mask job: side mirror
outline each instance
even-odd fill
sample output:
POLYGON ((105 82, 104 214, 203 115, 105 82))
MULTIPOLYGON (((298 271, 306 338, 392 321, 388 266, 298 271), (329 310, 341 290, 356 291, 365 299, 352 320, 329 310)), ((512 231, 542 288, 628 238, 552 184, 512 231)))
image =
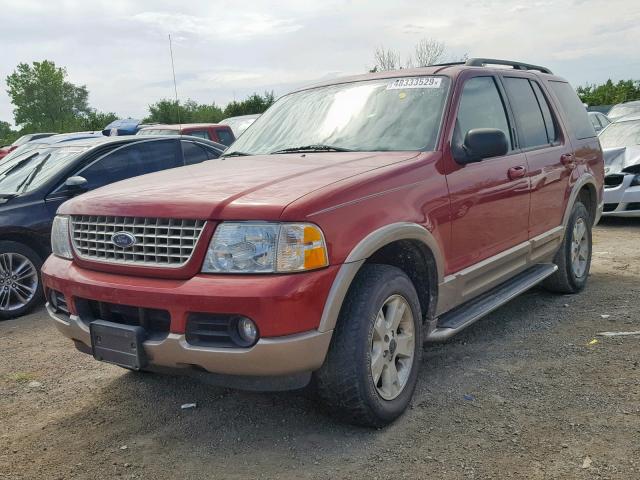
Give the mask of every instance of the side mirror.
POLYGON ((471 129, 466 133, 463 145, 454 149, 454 158, 458 163, 463 164, 478 162, 487 158, 506 155, 509 149, 508 141, 504 132, 499 129, 485 128, 471 129))
POLYGON ((84 177, 80 176, 73 176, 68 178, 65 182, 66 192, 71 195, 78 195, 87 191, 88 190, 87 186, 88 182, 84 177))

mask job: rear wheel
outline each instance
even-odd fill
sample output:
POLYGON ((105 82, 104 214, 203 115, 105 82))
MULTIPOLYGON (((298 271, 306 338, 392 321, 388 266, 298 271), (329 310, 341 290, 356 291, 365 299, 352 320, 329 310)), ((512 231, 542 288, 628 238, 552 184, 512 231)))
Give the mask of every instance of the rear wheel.
POLYGON ((385 265, 365 265, 356 278, 342 309, 327 358, 319 371, 314 374, 315 390, 329 408, 330 412, 350 422, 366 426, 379 427, 391 422, 404 412, 410 401, 415 387, 422 354, 422 326, 420 306, 414 286, 408 277, 398 268, 385 265))
POLYGON ((32 249, 18 242, 6 241, 0 241, 0 319, 16 318, 27 313, 42 300, 42 290, 39 273, 42 263, 40 256, 32 249))
POLYGON ((582 290, 586 284, 590 268, 592 252, 592 236, 590 216, 584 204, 579 201, 574 206, 567 227, 562 245, 557 253, 554 261, 558 267, 557 271, 543 283, 544 287, 553 292, 566 293, 576 293, 582 290))

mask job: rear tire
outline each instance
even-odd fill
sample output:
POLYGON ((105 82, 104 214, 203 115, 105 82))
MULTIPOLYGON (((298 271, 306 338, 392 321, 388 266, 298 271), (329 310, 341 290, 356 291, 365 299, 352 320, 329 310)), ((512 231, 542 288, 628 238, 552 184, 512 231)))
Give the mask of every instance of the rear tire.
POLYGON ((323 401, 331 413, 350 423, 371 427, 381 427, 390 423, 403 413, 409 404, 415 388, 422 357, 422 318, 418 297, 412 282, 402 270, 392 266, 371 264, 363 266, 353 284, 342 308, 327 357, 321 369, 314 373, 313 383, 314 390, 323 401))
POLYGON ((557 271, 542 283, 545 288, 553 292, 568 294, 576 293, 584 289, 587 282, 590 268, 592 252, 592 227, 589 213, 582 202, 578 201, 574 204, 562 244, 556 255, 554 262, 558 267, 557 271))
POLYGON ((0 241, 0 320, 16 318, 22 316, 30 311, 43 300, 42 286, 40 276, 40 271, 43 262, 40 256, 31 248, 21 243, 10 241, 0 241))

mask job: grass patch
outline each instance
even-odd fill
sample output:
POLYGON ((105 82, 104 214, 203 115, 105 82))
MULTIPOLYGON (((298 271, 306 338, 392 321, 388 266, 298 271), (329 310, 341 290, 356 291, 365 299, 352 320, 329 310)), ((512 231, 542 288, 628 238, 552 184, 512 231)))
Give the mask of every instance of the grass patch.
POLYGON ((18 372, 12 373, 7 375, 7 379, 16 383, 20 383, 21 384, 26 383, 32 381, 36 379, 36 375, 34 373, 26 372, 18 372))

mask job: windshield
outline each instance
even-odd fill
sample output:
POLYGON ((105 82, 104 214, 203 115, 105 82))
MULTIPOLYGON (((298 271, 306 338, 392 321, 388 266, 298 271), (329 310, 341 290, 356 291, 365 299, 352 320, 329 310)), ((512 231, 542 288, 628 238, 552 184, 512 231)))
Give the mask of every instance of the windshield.
POLYGON ((74 146, 58 147, 46 146, 25 153, 0 164, 0 194, 14 194, 28 192, 33 190, 54 176, 67 165, 71 159, 89 148, 89 146, 74 146))
POLYGON ((601 144, 603 148, 608 148, 630 146, 640 144, 640 120, 628 121, 613 123, 603 130, 599 137, 601 144))
POLYGON ((173 129, 145 129, 138 132, 137 131, 137 135, 178 135, 181 133, 177 130, 173 129))
POLYGON ((293 93, 280 99, 255 121, 253 125, 231 146, 226 154, 265 154, 308 146, 322 146, 327 152, 331 149, 361 151, 403 151, 434 150, 449 84, 447 77, 423 76, 355 82, 316 88, 293 93))
POLYGON ((229 126, 232 130, 235 136, 238 137, 260 116, 258 115, 248 115, 250 116, 230 117, 219 122, 220 124, 229 126))
POLYGON ((628 105, 622 104, 618 104, 611 108, 607 115, 611 120, 635 113, 640 113, 640 104, 628 105))
POLYGON ((0 159, 0 168, 7 162, 16 157, 20 156, 26 152, 37 149, 43 144, 38 143, 34 141, 35 142, 29 142, 20 146, 13 151, 2 159, 0 159))

